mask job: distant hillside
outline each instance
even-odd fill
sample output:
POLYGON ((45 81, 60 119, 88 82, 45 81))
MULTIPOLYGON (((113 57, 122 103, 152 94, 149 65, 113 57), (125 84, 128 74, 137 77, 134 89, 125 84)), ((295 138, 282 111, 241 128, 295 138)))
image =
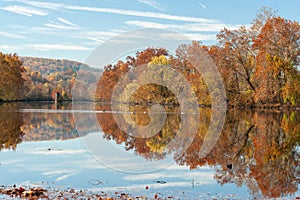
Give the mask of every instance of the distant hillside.
POLYGON ((66 60, 31 57, 20 57, 20 61, 21 60, 26 71, 23 77, 26 81, 25 84, 25 88, 23 96, 23 100, 52 100, 53 93, 58 91, 61 95, 62 100, 72 100, 72 89, 75 83, 78 72, 79 72, 89 78, 79 83, 87 89, 89 84, 93 83, 98 79, 97 75, 101 69, 92 68, 85 64, 76 61, 66 60))
POLYGON ((23 63, 23 66, 27 66, 28 67, 33 71, 38 71, 42 73, 42 75, 49 75, 53 73, 60 72, 64 72, 68 70, 72 70, 76 73, 80 68, 83 69, 87 69, 93 71, 98 71, 98 69, 91 68, 86 64, 75 61, 74 61, 63 59, 62 60, 58 59, 41 58, 37 57, 20 57, 20 59, 23 63))

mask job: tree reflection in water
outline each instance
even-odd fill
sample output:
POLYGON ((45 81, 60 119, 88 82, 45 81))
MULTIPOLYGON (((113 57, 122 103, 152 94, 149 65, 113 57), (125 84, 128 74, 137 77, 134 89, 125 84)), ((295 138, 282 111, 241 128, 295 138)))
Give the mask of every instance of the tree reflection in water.
MULTIPOLYGON (((102 129, 104 138, 115 141, 116 144, 123 144, 126 151, 132 151, 148 160, 162 160, 168 155, 173 155, 177 164, 188 166, 193 169, 203 166, 210 166, 215 168, 215 179, 219 184, 234 183, 239 186, 245 184, 255 196, 262 195, 263 197, 274 198, 295 193, 298 189, 300 173, 299 163, 300 153, 299 149, 300 135, 300 113, 295 111, 288 111, 282 112, 272 111, 236 110, 232 109, 228 110, 223 130, 214 148, 204 157, 199 157, 200 150, 211 120, 211 108, 200 108, 200 113, 198 133, 189 147, 183 154, 179 154, 182 143, 170 145, 179 129, 183 117, 189 117, 180 114, 180 107, 164 106, 168 114, 162 129, 156 134, 147 138, 136 137, 123 131, 115 121, 113 115, 110 111, 110 106, 97 105, 96 110, 105 110, 106 112, 97 114, 97 119, 102 129)), ((70 139, 78 137, 72 113, 26 113, 16 112, 19 104, 1 104, 0 109, 0 136, 1 148, 15 149, 18 143, 22 141, 33 141, 63 139, 70 139)), ((129 106, 130 114, 125 114, 123 119, 135 123, 141 126, 145 126, 150 123, 149 113, 149 107, 145 105, 129 106)), ((94 126, 87 121, 82 129, 89 133, 89 129, 94 126)), ((50 106, 45 109, 54 109, 50 106)), ((72 109, 68 107, 59 109, 72 109)))
POLYGON ((20 127, 23 125, 23 119, 21 114, 16 112, 15 113, 16 104, 2 104, 4 105, 0 105, 0 150, 4 148, 8 149, 12 149, 15 150, 18 143, 22 142, 22 137, 24 134, 20 127))
POLYGON ((17 146, 17 144, 23 141, 35 141, 58 140, 65 140, 74 138, 78 138, 72 113, 58 113, 46 112, 49 110, 67 110, 71 109, 71 104, 61 105, 57 104, 41 103, 35 103, 34 106, 29 103, 4 103, 0 105, 0 136, 1 148, 9 148, 15 150, 17 146), (22 112, 21 109, 40 109, 45 110, 42 112, 37 111, 22 112))
MULTIPOLYGON (((225 125, 216 145, 209 154, 202 158, 199 157, 199 152, 210 123, 211 111, 209 108, 200 108, 200 116, 198 133, 189 148, 181 156, 173 156, 177 164, 189 166, 191 170, 198 167, 210 165, 216 169, 215 178, 220 184, 233 183, 239 186, 246 184, 254 196, 262 195, 263 197, 274 198, 295 193, 300 182, 299 156, 300 128, 300 113, 293 111, 286 112, 266 111, 240 110, 230 109, 227 114, 225 125)), ((112 113, 98 114, 98 121, 104 133, 104 137, 109 140, 114 140, 118 144, 125 144, 125 150, 134 150, 137 154, 150 160, 155 159, 162 159, 168 154, 176 152, 176 148, 179 148, 181 144, 170 146, 166 145, 176 134, 179 128, 181 115, 178 108, 166 107, 166 110, 172 114, 167 114, 167 119, 163 128, 154 136, 147 138, 136 138, 128 134, 121 130, 115 121, 112 113)), ((131 114, 125 114, 139 125, 147 125, 149 118, 148 114, 143 112, 150 110, 145 106, 130 106, 131 114)), ((110 110, 109 106, 100 106, 98 109, 110 110)))
MULTIPOLYGON (((168 149, 166 149, 167 144, 172 140, 178 131, 181 117, 178 113, 179 108, 165 106, 165 108, 168 113, 167 118, 163 127, 158 133, 153 136, 148 138, 136 137, 134 135, 128 134, 130 131, 123 132, 124 128, 120 129, 119 125, 115 122, 113 114, 111 112, 107 112, 103 114, 97 114, 97 118, 106 139, 111 140, 115 140, 116 144, 120 144, 124 143, 126 151, 133 150, 138 154, 144 157, 148 160, 156 159, 160 160, 165 158, 168 149)), ((127 114, 123 115, 125 121, 134 121, 137 125, 144 126, 150 123, 150 118, 148 114, 149 110, 149 106, 130 106, 129 111, 133 114, 127 114), (127 119, 130 118, 131 120, 127 119)), ((111 111, 110 106, 98 106, 97 109, 107 111, 111 111)), ((125 128, 132 129, 130 125, 125 128)))

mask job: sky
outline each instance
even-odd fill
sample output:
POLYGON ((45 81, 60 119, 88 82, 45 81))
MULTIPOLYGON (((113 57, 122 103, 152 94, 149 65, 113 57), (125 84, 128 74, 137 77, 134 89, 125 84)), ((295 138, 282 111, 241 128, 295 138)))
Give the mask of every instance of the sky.
POLYGON ((277 11, 279 16, 295 21, 300 21, 299 9, 300 7, 300 1, 296 0, 285 1, 279 0, 258 0, 252 1, 230 0, 226 1, 208 0, 187 0, 183 1, 175 0, 166 0, 162 1, 154 0, 86 0, 82 1, 76 0, 0 0, 0 51, 6 53, 16 53, 21 56, 30 56, 50 58, 74 60, 84 62, 89 55, 100 45, 104 42, 113 37, 124 32, 144 28, 155 28, 171 30, 183 34, 192 40, 196 40, 200 41, 204 44, 211 44, 216 43, 216 34, 224 27, 235 29, 242 25, 248 26, 256 16, 256 12, 264 6, 270 7, 277 11))

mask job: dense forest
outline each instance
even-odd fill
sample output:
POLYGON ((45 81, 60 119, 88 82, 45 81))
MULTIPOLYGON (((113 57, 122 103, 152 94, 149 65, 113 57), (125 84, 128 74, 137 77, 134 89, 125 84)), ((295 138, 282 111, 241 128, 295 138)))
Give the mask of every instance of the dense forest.
MULTIPOLYGON (((217 45, 205 46, 199 42, 195 41, 190 44, 183 44, 178 47, 176 51, 176 55, 170 55, 166 48, 149 48, 145 50, 137 52, 135 57, 130 56, 124 61, 120 60, 117 64, 106 66, 103 74, 98 84, 96 95, 96 99, 110 101, 112 97, 113 90, 110 88, 114 88, 125 73, 136 70, 140 70, 139 66, 143 65, 154 69, 156 65, 168 67, 178 71, 191 85, 197 96, 199 104, 204 105, 211 105, 211 97, 206 83, 204 80, 187 58, 191 55, 197 55, 198 52, 205 51, 213 60, 216 64, 222 76, 226 91, 226 99, 229 106, 248 106, 271 107, 279 108, 284 107, 299 107, 300 103, 300 70, 299 66, 300 58, 300 26, 298 22, 288 20, 277 16, 271 9, 263 8, 258 13, 256 19, 254 19, 250 27, 241 26, 238 30, 231 30, 224 28, 217 36, 217 45)), ((138 103, 151 102, 166 104, 170 103, 177 104, 176 99, 167 88, 154 84, 146 84, 141 87, 129 98, 130 102, 138 103)), ((126 94, 131 93, 132 88, 136 88, 136 84, 143 85, 146 76, 132 77, 128 77, 120 88, 118 98, 112 101, 128 102, 128 98, 126 94)), ((171 79, 181 87, 179 78, 174 74, 163 75, 163 68, 157 68, 156 71, 162 82, 166 82, 171 79)))
MULTIPOLYGON (((114 64, 104 65, 104 71, 101 77, 97 77, 97 70, 80 63, 74 61, 24 57, 19 58, 16 54, 0 54, 0 100, 4 101, 15 100, 53 100, 53 92, 60 92, 63 101, 72 99, 72 89, 75 83, 77 87, 83 91, 87 90, 90 84, 98 80, 95 94, 83 95, 80 100, 112 101, 140 103, 147 103, 152 102, 164 104, 178 104, 176 97, 168 88, 157 84, 145 84, 132 94, 131 90, 136 87, 137 83, 141 84, 146 77, 129 77, 118 89, 118 99, 112 99, 112 94, 121 77, 128 72, 137 70, 140 65, 150 69, 158 65, 170 68, 183 75, 189 83, 197 96, 199 105, 211 105, 211 95, 206 83, 202 76, 188 60, 185 53, 194 54, 200 51, 205 51, 216 64, 223 79, 226 91, 226 100, 230 106, 288 107, 299 107, 300 103, 300 23, 277 16, 271 9, 263 8, 259 12, 249 27, 242 26, 236 30, 224 28, 217 36, 217 45, 204 46, 200 42, 194 41, 190 44, 180 44, 176 51, 176 55, 171 55, 165 48, 149 48, 137 52, 135 56, 129 56, 124 60, 120 60, 114 64), (80 68, 86 78, 77 81, 76 76, 80 68), (128 97, 129 93, 134 95, 128 97)), ((157 71, 163 81, 172 79, 174 83, 181 82, 176 74, 163 74, 162 69, 157 71)))
MULTIPOLYGON (((66 60, 40 58, 32 57, 19 57, 15 54, 4 54, 0 53, 0 95, 0 101, 27 100, 41 100, 43 101, 48 100, 53 100, 53 93, 58 92, 61 96, 61 100, 72 100, 72 88, 75 82, 78 72, 85 73, 91 77, 96 76, 95 74, 99 70, 91 68, 87 65, 79 62, 66 60)), ((88 85, 88 82, 83 82, 82 85, 88 85)))

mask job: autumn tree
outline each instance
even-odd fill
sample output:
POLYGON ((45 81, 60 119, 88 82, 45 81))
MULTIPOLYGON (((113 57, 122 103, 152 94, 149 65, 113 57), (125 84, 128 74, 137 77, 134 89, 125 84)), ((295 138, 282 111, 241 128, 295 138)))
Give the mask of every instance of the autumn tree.
MULTIPOLYGON (((111 64, 104 67, 104 71, 100 79, 97 84, 97 87, 95 97, 97 101, 111 101, 112 91, 113 93, 114 88, 117 84, 121 77, 130 70, 134 69, 138 67, 141 69, 145 66, 145 69, 149 63, 156 57, 164 55, 168 55, 167 51, 162 48, 150 48, 150 47, 142 51, 138 51, 135 56, 128 56, 125 62, 120 60, 115 64, 111 66, 111 64)), ((121 94, 125 91, 126 87, 130 89, 130 85, 124 84, 119 87, 119 91, 115 91, 121 94)), ((135 79, 141 77, 127 77, 127 83, 130 84, 135 79)))
MULTIPOLYGON (((197 96, 197 100, 200 105, 211 105, 211 100, 209 92, 206 81, 211 81, 214 79, 212 74, 201 74, 195 67, 194 64, 199 65, 199 64, 203 65, 202 61, 208 58, 202 57, 202 52, 207 52, 207 47, 196 41, 192 41, 192 44, 180 44, 176 50, 176 55, 173 59, 172 67, 176 69, 179 73, 183 74, 184 78, 186 79, 197 96), (196 61, 195 63, 191 63, 190 61, 200 56, 200 62, 196 61), (205 81, 202 76, 204 75, 208 78, 205 81)), ((210 70, 203 69, 203 71, 209 72, 210 70)), ((182 82, 178 81, 176 82, 179 84, 182 82)), ((206 67, 211 67, 209 66, 203 66, 206 67)))
POLYGON ((76 87, 75 96, 79 101, 78 90, 85 90, 84 98, 79 99, 90 100, 95 98, 89 93, 89 87, 95 83, 101 70, 99 69, 92 68, 85 64, 74 61, 67 60, 51 59, 31 57, 19 57, 23 61, 23 65, 26 70, 26 72, 22 74, 25 80, 24 89, 22 92, 22 100, 54 100, 50 95, 55 91, 59 92, 63 98, 63 100, 71 100, 72 98, 74 84, 76 87), (80 71, 80 81, 78 75, 80 71))
POLYGON ((258 90, 256 91, 255 98, 256 102, 269 103, 284 103, 288 102, 294 105, 300 103, 300 75, 298 65, 299 67, 300 45, 300 27, 299 23, 284 19, 280 17, 269 18, 266 22, 257 38, 254 41, 253 47, 258 50, 257 61, 256 78, 259 84, 258 90))
POLYGON ((218 45, 207 47, 209 53, 213 58, 223 76, 229 103, 235 105, 251 106, 259 104, 269 105, 282 104, 288 103, 294 105, 299 105, 299 67, 300 38, 299 34, 300 30, 298 22, 292 21, 276 16, 275 12, 268 8, 263 8, 258 13, 250 28, 243 26, 235 30, 225 28, 217 35, 218 45))
POLYGON ((24 79, 22 77, 22 73, 25 71, 22 65, 22 63, 17 55, 18 54, 6 54, 0 53, 0 101, 2 100, 3 101, 16 100, 20 99, 20 94, 22 87, 24 83, 24 79))
POLYGON ((220 48, 217 53, 219 53, 215 58, 216 62, 223 68, 222 71, 226 71, 228 77, 230 81, 227 86, 229 91, 234 92, 233 94, 229 94, 232 99, 233 103, 251 104, 251 99, 256 87, 255 81, 253 77, 255 70, 256 65, 255 60, 255 53, 252 48, 252 39, 250 34, 246 27, 243 26, 236 30, 231 30, 224 28, 217 36, 219 42, 220 48))

